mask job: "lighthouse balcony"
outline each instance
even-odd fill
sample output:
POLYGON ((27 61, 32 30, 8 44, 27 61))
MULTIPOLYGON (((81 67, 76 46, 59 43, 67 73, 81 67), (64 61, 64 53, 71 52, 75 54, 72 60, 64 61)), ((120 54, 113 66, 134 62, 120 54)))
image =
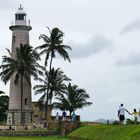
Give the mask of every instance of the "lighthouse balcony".
POLYGON ((17 20, 15 21, 11 21, 11 26, 19 25, 23 25, 30 26, 30 20, 26 21, 27 20, 17 20))
POLYGON ((33 28, 30 26, 30 20, 27 21, 29 22, 17 20, 15 22, 11 22, 11 26, 8 28, 13 31, 16 30, 22 30, 29 31, 33 28))

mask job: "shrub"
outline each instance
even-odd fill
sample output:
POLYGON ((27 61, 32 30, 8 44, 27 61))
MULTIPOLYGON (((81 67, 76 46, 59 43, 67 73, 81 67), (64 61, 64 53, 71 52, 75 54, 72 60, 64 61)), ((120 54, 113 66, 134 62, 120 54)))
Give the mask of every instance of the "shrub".
POLYGON ((116 120, 111 124, 115 125, 119 125, 120 123, 120 122, 116 120))
POLYGON ((140 124, 140 122, 129 119, 127 119, 126 122, 126 124, 140 124))

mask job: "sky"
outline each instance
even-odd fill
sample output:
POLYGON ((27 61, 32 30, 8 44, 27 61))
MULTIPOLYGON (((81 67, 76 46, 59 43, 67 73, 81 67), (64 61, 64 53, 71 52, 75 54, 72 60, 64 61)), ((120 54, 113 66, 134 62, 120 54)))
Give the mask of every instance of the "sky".
MULTIPOLYGON (((64 39, 64 43, 72 47, 72 52, 70 52, 71 63, 64 61, 59 57, 56 58, 53 64, 54 67, 60 67, 64 72, 68 76, 72 79, 72 84, 77 84, 80 88, 84 88, 90 96, 89 102, 90 101, 94 103, 90 106, 75 112, 81 116, 81 120, 86 121, 93 121, 101 118, 110 119, 117 119, 117 111, 121 103, 132 113, 132 112, 135 107, 138 111, 140 107, 140 30, 140 0, 66 0, 20 0, 0 0, 0 33, 1 31, 0 40, 0 47, 1 51, 0 56, 0 64, 2 60, 1 56, 7 54, 5 48, 11 48, 11 32, 9 29, 12 20, 14 20, 14 15, 20 3, 22 4, 27 14, 27 18, 31 20, 32 31, 30 33, 30 44, 35 47, 44 43, 38 39, 39 35, 48 33, 46 26, 51 28, 58 27, 65 33, 64 39)), ((5 85, 0 81, 0 88, 7 93, 9 93, 9 84, 5 85)), ((33 100, 37 100, 37 96, 33 95, 33 100)), ((126 117, 133 118, 133 116, 126 115, 126 117)))

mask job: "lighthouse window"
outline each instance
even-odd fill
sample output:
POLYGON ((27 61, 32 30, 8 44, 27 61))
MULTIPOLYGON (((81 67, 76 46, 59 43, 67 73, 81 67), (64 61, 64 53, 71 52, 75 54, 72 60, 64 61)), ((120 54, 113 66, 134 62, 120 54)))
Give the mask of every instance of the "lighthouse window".
POLYGON ((27 105, 28 101, 27 97, 26 99, 25 97, 25 105, 27 105))
POLYGON ((16 20, 24 20, 25 15, 23 14, 17 14, 16 16, 16 20))

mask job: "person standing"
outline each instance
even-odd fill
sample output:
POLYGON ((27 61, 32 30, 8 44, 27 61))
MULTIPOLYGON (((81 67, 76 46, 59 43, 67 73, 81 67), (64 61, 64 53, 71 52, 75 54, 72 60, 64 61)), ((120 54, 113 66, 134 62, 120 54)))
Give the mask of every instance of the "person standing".
POLYGON ((44 129, 47 129, 48 127, 48 123, 45 119, 44 124, 44 129))
POLYGON ((32 127, 33 130, 35 130, 36 126, 35 122, 33 122, 32 127))
POLYGON ((57 111, 55 119, 57 121, 59 121, 59 113, 57 111))
POLYGON ((75 112, 73 112, 71 118, 71 120, 74 124, 76 121, 76 116, 75 112))
POLYGON ((65 110, 62 112, 63 120, 64 121, 66 121, 66 118, 67 114, 65 110))
POLYGON ((120 122, 120 124, 124 124, 125 116, 125 112, 128 112, 126 113, 130 114, 129 111, 124 108, 123 104, 120 105, 122 106, 120 106, 118 111, 118 115, 120 122))

